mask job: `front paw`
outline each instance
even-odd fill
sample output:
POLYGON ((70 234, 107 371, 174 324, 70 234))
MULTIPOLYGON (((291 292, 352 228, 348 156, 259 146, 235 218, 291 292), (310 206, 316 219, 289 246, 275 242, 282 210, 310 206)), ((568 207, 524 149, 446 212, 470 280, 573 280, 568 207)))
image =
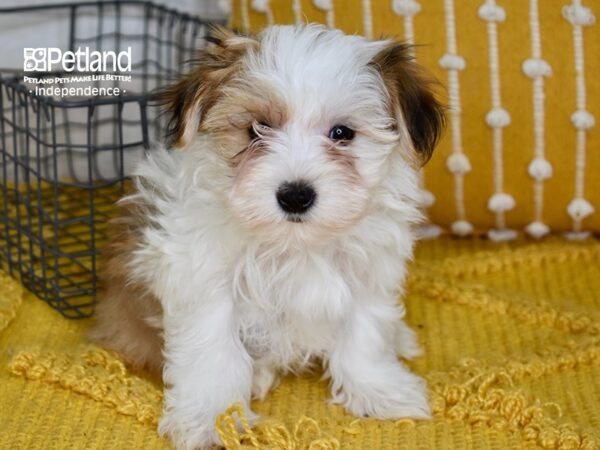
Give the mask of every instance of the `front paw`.
MULTIPOLYGON (((217 417, 221 413, 209 414, 205 411, 201 411, 201 417, 195 416, 196 420, 192 420, 190 411, 185 412, 172 410, 164 413, 159 422, 158 431, 161 436, 165 436, 169 438, 176 450, 199 450, 210 449, 217 445, 222 445, 219 435, 215 428, 215 424, 217 417)), ((252 427, 259 420, 259 416, 246 407, 243 412, 248 422, 252 427)), ((241 423, 235 415, 238 430, 243 431, 241 423)))
POLYGON ((194 420, 172 411, 164 414, 160 420, 158 430, 159 434, 170 439, 175 449, 180 450, 190 450, 209 449, 221 442, 215 428, 214 420, 206 419, 194 420))
POLYGON ((431 418, 431 412, 428 401, 425 381, 400 366, 400 370, 392 370, 387 373, 380 373, 371 380, 362 380, 358 383, 348 382, 343 384, 341 388, 334 393, 333 402, 342 405, 354 415, 361 417, 374 417, 382 419, 398 419, 402 418, 425 419, 431 418))

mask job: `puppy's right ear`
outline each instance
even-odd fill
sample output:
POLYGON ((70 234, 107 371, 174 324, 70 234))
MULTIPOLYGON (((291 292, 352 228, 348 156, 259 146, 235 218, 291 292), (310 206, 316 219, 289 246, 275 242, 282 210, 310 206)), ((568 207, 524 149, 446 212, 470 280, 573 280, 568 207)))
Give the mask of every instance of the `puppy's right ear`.
POLYGON ((393 115, 402 116, 399 122, 403 121, 411 138, 413 146, 423 164, 429 160, 445 126, 445 109, 437 99, 432 88, 437 82, 424 73, 423 69, 416 63, 411 55, 410 45, 392 40, 383 41, 384 47, 375 57, 372 62, 380 73, 388 91, 393 115), (400 114, 394 114, 397 110, 400 114))
POLYGON ((242 56, 250 49, 258 47, 258 42, 251 38, 238 35, 227 29, 216 25, 210 31, 206 45, 199 53, 197 57, 193 62, 193 68, 174 84, 161 90, 157 96, 159 104, 163 106, 169 116, 167 127, 167 137, 170 145, 177 148, 185 148, 190 144, 197 133, 204 117, 209 109, 218 101, 223 87, 239 69, 242 56))

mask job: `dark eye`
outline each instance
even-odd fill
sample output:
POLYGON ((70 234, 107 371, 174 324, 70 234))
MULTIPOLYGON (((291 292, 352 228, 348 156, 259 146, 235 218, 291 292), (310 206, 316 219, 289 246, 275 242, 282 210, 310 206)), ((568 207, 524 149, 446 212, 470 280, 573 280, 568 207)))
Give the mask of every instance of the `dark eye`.
POLYGON ((334 141, 349 141, 353 139, 355 134, 354 130, 346 126, 342 125, 334 125, 329 132, 329 138, 334 141))
POLYGON ((258 129, 258 132, 262 132, 267 130, 270 128, 269 125, 264 122, 257 122, 259 123, 254 122, 248 129, 248 133, 251 140, 259 139, 260 137, 257 131, 258 129))

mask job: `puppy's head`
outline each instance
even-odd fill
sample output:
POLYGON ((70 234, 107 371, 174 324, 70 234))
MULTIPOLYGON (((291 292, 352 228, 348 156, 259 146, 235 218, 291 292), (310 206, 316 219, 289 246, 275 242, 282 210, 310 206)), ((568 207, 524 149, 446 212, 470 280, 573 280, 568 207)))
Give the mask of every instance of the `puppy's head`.
POLYGON ((255 38, 239 36, 223 29, 215 30, 208 46, 200 53, 198 66, 163 94, 164 102, 171 114, 170 130, 173 146, 184 149, 215 152, 219 160, 226 162, 223 177, 228 189, 227 207, 245 228, 268 235, 308 237, 331 235, 349 228, 365 215, 375 192, 389 171, 391 158, 400 158, 415 169, 429 159, 442 129, 443 111, 430 89, 430 84, 409 55, 409 46, 390 40, 374 41, 314 25, 306 26, 276 26, 267 29, 255 38))

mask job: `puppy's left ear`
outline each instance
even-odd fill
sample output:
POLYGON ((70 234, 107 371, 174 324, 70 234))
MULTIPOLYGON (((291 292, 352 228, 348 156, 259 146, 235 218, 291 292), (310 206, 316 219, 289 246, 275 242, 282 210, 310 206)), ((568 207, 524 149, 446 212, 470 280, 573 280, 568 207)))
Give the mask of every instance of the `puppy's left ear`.
POLYGON ((424 74, 424 70, 415 62, 410 52, 411 46, 407 44, 391 41, 373 59, 371 63, 380 72, 389 94, 390 106, 395 117, 403 119, 415 150, 419 154, 423 165, 429 160, 444 128, 445 122, 444 108, 436 98, 432 89, 436 81, 424 74), (401 114, 402 118, 397 117, 401 114))

